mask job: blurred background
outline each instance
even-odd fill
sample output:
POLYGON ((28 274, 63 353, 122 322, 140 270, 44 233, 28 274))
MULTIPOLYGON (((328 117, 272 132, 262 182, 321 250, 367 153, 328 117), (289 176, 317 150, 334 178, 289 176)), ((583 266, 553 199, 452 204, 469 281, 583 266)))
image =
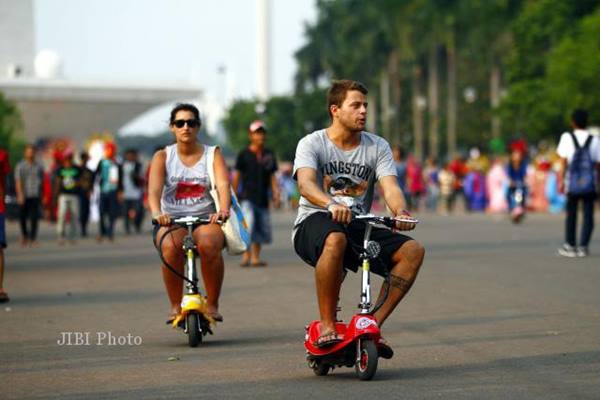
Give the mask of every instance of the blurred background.
POLYGON ((1 0, 0 87, 2 94, 2 145, 12 147, 22 138, 30 141, 65 138, 81 146, 92 136, 108 133, 129 143, 150 143, 139 135, 154 136, 165 134, 167 111, 174 101, 193 100, 205 115, 205 135, 236 150, 245 144, 247 123, 262 116, 271 128, 270 141, 282 159, 291 160, 297 138, 328 123, 323 93, 331 79, 345 77, 363 81, 370 88, 370 128, 394 143, 412 149, 418 159, 451 155, 474 146, 487 150, 493 138, 509 139, 520 134, 532 142, 556 139, 568 126, 568 115, 575 106, 589 109, 592 123, 597 121, 600 63, 600 11, 596 0, 500 0, 324 1, 230 0, 216 3, 203 1, 148 1, 142 6, 136 1, 1 0))
MULTIPOLYGON (((324 94, 332 78, 348 78, 362 81, 369 89, 369 129, 384 137, 418 168, 412 179, 424 179, 415 190, 426 197, 429 178, 440 192, 438 177, 422 171, 431 164, 435 172, 449 166, 459 185, 469 172, 479 172, 484 178, 495 160, 509 155, 511 143, 524 142, 533 180, 538 172, 543 188, 557 158, 554 151, 560 134, 569 128, 569 115, 575 107, 588 109, 592 126, 600 120, 600 0, 491 0, 483 2, 475 0, 301 0, 292 2, 273 0, 176 1, 90 0, 0 0, 0 145, 9 151, 11 166, 21 158, 25 142, 35 143, 48 169, 64 150, 89 151, 97 143, 116 142, 119 151, 135 147, 145 163, 156 148, 172 142, 167 123, 169 110, 175 102, 188 101, 197 105, 203 114, 202 142, 222 144, 229 161, 247 144, 248 123, 259 118, 269 127, 268 144, 276 153, 284 174, 289 172, 297 141, 309 132, 329 125, 324 94)), ((548 198, 541 200, 540 209, 547 209, 548 198)))

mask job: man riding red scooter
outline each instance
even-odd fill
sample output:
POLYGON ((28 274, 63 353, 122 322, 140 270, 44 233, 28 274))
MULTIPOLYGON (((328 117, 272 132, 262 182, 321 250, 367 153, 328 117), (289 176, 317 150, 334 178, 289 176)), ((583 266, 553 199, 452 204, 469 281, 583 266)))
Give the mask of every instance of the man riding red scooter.
MULTIPOLYGON (((328 348, 344 340, 336 328, 336 309, 345 267, 354 270, 361 262, 351 243, 362 243, 367 224, 352 220, 352 213, 364 214, 370 211, 376 181, 380 184, 385 202, 395 217, 407 217, 404 196, 398 184, 390 145, 382 138, 364 131, 367 114, 366 88, 359 82, 347 80, 334 81, 328 93, 328 106, 332 124, 326 129, 316 131, 303 138, 298 144, 294 164, 294 176, 297 180, 301 196, 297 218, 294 225, 294 246, 297 253, 304 261, 315 267, 317 294, 320 314, 319 335, 313 344, 317 348, 328 348)), ((410 237, 383 228, 374 228, 370 237, 381 245, 379 256, 372 260, 370 270, 378 275, 390 277, 382 286, 380 297, 388 290, 389 295, 377 311, 373 313, 372 321, 380 327, 410 289, 422 264, 425 252, 422 245, 410 237)), ((376 343, 381 357, 390 358, 394 352, 381 337, 376 343)), ((413 230, 416 223, 406 219, 395 223, 394 230, 413 230)))

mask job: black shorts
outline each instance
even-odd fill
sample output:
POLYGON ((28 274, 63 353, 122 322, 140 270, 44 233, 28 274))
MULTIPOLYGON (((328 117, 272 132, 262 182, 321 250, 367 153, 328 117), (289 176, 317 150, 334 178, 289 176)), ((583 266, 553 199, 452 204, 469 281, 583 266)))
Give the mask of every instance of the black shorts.
MULTIPOLYGON (((359 221, 354 221, 346 226, 333 221, 326 212, 315 212, 309 216, 298 226, 294 239, 294 247, 297 254, 308 264, 314 267, 321 255, 326 238, 331 232, 340 232, 345 233, 348 240, 348 244, 345 251, 343 264, 346 269, 356 272, 361 263, 358 253, 362 247, 366 223, 359 221)), ((381 246, 381 251, 379 256, 371 262, 371 272, 381 276, 386 276, 393 265, 392 256, 407 241, 413 240, 411 237, 382 228, 373 227, 370 239, 378 242, 381 246)))

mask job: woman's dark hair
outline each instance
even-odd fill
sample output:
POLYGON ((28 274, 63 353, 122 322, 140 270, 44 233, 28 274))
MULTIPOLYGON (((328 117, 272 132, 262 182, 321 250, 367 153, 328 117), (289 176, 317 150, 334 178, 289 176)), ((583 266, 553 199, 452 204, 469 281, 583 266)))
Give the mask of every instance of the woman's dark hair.
POLYGON ((175 106, 171 111, 170 116, 170 120, 169 124, 171 125, 174 123, 176 114, 180 111, 188 111, 194 114, 196 120, 197 119, 201 124, 201 120, 200 118, 198 109, 193 105, 188 103, 179 103, 175 105, 175 106))

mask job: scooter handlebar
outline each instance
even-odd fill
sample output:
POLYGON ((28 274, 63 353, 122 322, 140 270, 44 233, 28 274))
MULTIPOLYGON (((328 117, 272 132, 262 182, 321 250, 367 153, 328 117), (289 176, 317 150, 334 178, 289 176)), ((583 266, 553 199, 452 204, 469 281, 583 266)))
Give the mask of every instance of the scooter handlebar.
MULTIPOLYGON (((209 218, 190 216, 184 216, 186 217, 170 218, 170 224, 189 225, 194 225, 209 224, 210 220, 209 218)), ((152 217, 152 224, 157 225, 159 224, 158 220, 152 217)), ((224 222, 219 218, 216 223, 222 224, 224 222)))
MULTIPOLYGON (((395 228, 397 222, 401 222, 418 224, 419 220, 415 218, 408 216, 391 217, 385 216, 379 216, 372 214, 360 214, 353 212, 352 217, 353 220, 361 220, 370 223, 378 224, 383 225, 389 228, 395 228)), ((326 211, 331 218, 332 214, 331 211, 326 211)))

